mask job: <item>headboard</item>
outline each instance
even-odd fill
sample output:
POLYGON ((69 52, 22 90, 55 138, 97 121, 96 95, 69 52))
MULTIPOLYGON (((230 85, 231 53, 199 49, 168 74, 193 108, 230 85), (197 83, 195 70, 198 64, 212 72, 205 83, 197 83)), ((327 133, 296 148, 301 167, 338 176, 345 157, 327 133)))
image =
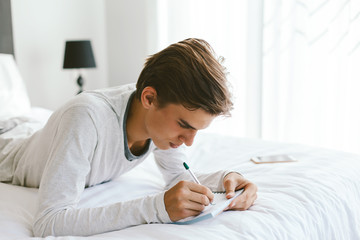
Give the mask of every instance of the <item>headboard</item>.
POLYGON ((11 0, 0 0, 0 53, 13 54, 14 54, 13 37, 12 25, 11 8, 11 0))

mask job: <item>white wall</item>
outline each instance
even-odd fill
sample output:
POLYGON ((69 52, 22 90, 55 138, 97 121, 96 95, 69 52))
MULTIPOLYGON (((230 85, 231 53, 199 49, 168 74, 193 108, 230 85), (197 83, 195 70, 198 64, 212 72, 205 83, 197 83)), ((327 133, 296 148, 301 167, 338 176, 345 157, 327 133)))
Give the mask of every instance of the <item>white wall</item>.
POLYGON ((141 71, 146 58, 150 54, 154 53, 159 49, 153 48, 156 44, 157 36, 156 21, 157 17, 156 12, 157 0, 138 0, 134 1, 128 0, 105 0, 106 10, 107 43, 108 51, 108 61, 109 67, 108 71, 109 77, 109 85, 114 86, 129 83, 136 82, 141 71))
POLYGON ((72 40, 91 39, 97 67, 94 69, 85 69, 83 76, 85 80, 85 89, 94 89, 108 86, 108 81, 106 43, 105 12, 105 5, 104 1, 96 0, 20 0, 11 0, 13 23, 14 44, 16 60, 23 78, 27 87, 32 105, 53 109, 57 108, 70 98, 75 95, 78 89, 76 82, 77 75, 74 70, 66 70, 62 69, 64 55, 65 41, 72 40))

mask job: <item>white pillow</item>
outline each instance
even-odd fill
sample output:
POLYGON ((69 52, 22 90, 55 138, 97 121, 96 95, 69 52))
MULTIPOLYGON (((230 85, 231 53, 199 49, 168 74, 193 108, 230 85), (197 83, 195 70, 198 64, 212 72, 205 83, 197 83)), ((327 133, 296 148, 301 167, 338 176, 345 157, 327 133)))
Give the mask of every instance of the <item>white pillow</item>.
POLYGON ((17 116, 25 114, 29 112, 31 107, 29 98, 27 94, 25 85, 15 62, 13 55, 9 54, 0 54, 0 119, 6 119, 17 116))

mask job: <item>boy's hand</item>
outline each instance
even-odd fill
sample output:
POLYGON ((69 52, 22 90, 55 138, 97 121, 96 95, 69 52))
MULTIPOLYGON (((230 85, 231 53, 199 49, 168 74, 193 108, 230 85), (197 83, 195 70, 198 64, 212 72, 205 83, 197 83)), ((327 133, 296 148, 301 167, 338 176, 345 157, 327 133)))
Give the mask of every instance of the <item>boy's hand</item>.
POLYGON ((238 190, 244 188, 244 189, 243 193, 234 199, 230 204, 226 210, 246 210, 253 204, 257 197, 257 186, 253 183, 247 180, 242 176, 238 173, 232 172, 227 175, 224 179, 224 185, 226 192, 226 196, 228 199, 234 196, 235 189, 236 190, 238 190))
POLYGON ((199 214, 204 210, 205 206, 209 205, 214 198, 214 194, 206 187, 193 182, 185 181, 181 181, 164 193, 164 201, 166 210, 172 222, 173 221, 177 221, 184 218, 191 216, 195 216, 199 214))

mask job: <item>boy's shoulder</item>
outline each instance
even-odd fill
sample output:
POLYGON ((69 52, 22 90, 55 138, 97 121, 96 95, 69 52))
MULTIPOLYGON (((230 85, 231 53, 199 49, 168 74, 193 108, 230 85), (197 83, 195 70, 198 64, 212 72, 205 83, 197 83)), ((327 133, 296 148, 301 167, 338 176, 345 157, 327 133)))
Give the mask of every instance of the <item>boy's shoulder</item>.
POLYGON ((99 114, 105 114, 110 112, 114 113, 120 117, 124 114, 128 102, 131 95, 136 89, 134 84, 124 85, 115 87, 100 89, 96 90, 86 91, 76 96, 66 103, 60 110, 65 110, 75 108, 81 108, 85 110, 99 114))

